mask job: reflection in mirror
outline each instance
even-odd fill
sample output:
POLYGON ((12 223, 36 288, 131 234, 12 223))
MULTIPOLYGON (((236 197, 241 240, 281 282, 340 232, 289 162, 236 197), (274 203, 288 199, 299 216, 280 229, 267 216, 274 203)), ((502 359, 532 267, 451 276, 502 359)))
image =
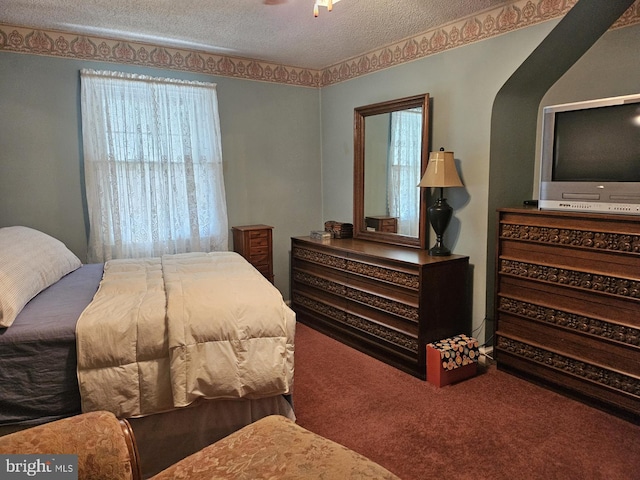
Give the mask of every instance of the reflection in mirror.
POLYGON ((422 247, 426 246, 425 230, 424 189, 416 188, 426 167, 428 147, 428 94, 362 107, 355 109, 354 208, 354 236, 382 242, 422 247))
POLYGON ((414 187, 420 182, 421 167, 420 163, 422 119, 422 107, 415 108, 367 117, 365 121, 365 127, 367 134, 365 138, 364 201, 365 225, 370 230, 381 231, 414 237, 418 237, 419 229, 420 190, 414 187))

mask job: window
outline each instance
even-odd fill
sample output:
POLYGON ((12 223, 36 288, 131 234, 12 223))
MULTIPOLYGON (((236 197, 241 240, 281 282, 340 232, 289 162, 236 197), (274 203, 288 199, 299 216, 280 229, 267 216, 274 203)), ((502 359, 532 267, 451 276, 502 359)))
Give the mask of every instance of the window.
POLYGON ((391 115, 388 175, 389 180, 387 192, 389 215, 398 218, 398 234, 418 237, 419 233, 419 221, 420 189, 416 187, 420 181, 421 166, 422 113, 420 108, 400 111, 394 111, 391 115))
POLYGON ((81 70, 81 98, 85 180, 90 227, 89 262, 101 262, 114 258, 132 258, 198 251, 228 250, 228 231, 217 98, 215 84, 184 81, 113 72, 81 70))

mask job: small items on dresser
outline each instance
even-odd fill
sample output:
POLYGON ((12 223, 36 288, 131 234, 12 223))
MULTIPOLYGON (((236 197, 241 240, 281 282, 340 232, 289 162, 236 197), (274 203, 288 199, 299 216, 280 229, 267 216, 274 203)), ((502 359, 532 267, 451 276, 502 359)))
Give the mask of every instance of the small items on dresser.
POLYGON ((334 221, 325 221, 325 231, 331 233, 333 238, 353 238, 353 223, 345 223, 334 221))
POLYGON ((327 231, 319 230, 315 230, 310 232, 310 238, 317 240, 330 240, 332 237, 332 233, 327 231))
POLYGON ((475 338, 463 334, 431 343, 427 345, 427 381, 439 387, 464 380, 475 375, 477 370, 477 363, 479 355, 478 341, 475 338))

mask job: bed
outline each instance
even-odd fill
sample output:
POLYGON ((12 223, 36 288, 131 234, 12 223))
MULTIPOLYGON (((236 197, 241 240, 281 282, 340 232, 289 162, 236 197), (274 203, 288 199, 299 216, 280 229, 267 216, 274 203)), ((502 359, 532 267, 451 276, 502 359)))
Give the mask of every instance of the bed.
MULTIPOLYGON (((94 389, 113 399, 118 392, 126 399, 130 394, 120 387, 132 379, 117 376, 128 367, 120 360, 108 366, 96 353, 109 335, 102 332, 88 344, 83 339, 81 325, 92 331, 102 327, 104 317, 115 318, 115 329, 124 323, 118 319, 118 306, 122 306, 120 313, 129 311, 120 297, 104 310, 94 308, 101 292, 104 298, 110 296, 108 270, 125 279, 124 289, 130 289, 132 274, 127 270, 143 268, 137 263, 121 261, 84 265, 60 242, 40 232, 24 227, 0 227, 0 427, 20 427, 34 425, 96 409, 112 410, 112 405, 102 404, 101 398, 87 402, 83 376, 80 365, 97 367, 88 371, 109 372, 94 389), (83 349, 90 351, 87 359, 83 349)), ((179 399, 167 404, 167 371, 176 361, 174 357, 153 362, 152 375, 163 379, 157 388, 161 401, 152 402, 141 408, 127 406, 115 413, 130 420, 139 443, 143 471, 146 476, 264 416, 278 414, 295 419, 290 399, 293 377, 293 339, 296 319, 277 293, 283 306, 270 307, 283 309, 286 344, 280 339, 277 353, 263 351, 248 362, 249 378, 231 391, 210 390, 220 374, 213 368, 203 373, 199 370, 182 375, 191 381, 187 396, 182 392, 179 399), (270 388, 243 388, 253 381, 251 376, 261 379, 270 388), (266 371, 260 359, 266 359, 280 367, 266 371)), ((176 283, 176 277, 159 282, 169 291, 193 289, 196 295, 202 292, 200 280, 196 283, 193 278, 215 275, 211 270, 227 268, 227 272, 212 285, 235 303, 229 316, 247 324, 247 304, 259 308, 260 291, 269 296, 276 295, 277 290, 240 256, 230 251, 217 254, 194 254, 212 264, 203 271, 200 259, 188 254, 165 260, 144 261, 154 272, 158 269, 196 270, 176 283), (244 271, 250 277, 238 276, 243 292, 237 288, 231 294, 233 272, 244 271)), ((212 356, 229 338, 215 339, 195 349, 205 353, 199 357, 190 350, 194 338, 201 336, 208 322, 188 320, 184 324, 195 326, 179 355, 206 365, 217 365, 225 362, 212 356)), ((151 327, 143 322, 133 329, 142 340, 164 335, 160 327, 151 327)), ((114 333, 115 345, 130 344, 131 333, 126 331, 114 333)), ((193 302, 176 303, 175 296, 165 302, 178 311, 188 310, 193 302)), ((141 371, 148 358, 134 360, 136 371, 141 371)), ((234 350, 250 350, 234 339, 234 350)), ((148 377, 140 377, 139 385, 149 383, 148 377)), ((123 355, 127 356, 138 347, 132 345, 123 355)), ((269 330, 262 318, 259 330, 269 330)), ((154 277, 146 268, 141 277, 154 277)), ((154 283, 145 287, 150 291, 157 290, 154 283)), ((225 385, 230 382, 228 377, 222 376, 225 385)), ((162 350, 175 350, 164 344, 162 350)), ((173 336, 183 328, 174 328, 173 336)), ((115 401, 118 406, 127 402, 115 401)), ((223 335, 230 336, 223 328, 223 335)))

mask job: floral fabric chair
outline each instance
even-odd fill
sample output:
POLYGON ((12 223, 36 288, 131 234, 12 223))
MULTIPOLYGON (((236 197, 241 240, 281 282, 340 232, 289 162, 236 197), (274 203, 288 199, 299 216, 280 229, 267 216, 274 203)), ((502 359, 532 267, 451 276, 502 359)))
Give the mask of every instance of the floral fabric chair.
MULTIPOLYGON (((221 440, 178 462, 154 476, 152 480, 176 480, 183 479, 198 480, 318 479, 337 480, 374 479, 397 480, 395 475, 363 456, 341 445, 306 430, 285 417, 275 415, 266 417, 241 429, 221 440)), ((142 478, 137 448, 131 427, 125 420, 118 420, 113 414, 106 412, 92 412, 49 423, 0 437, 0 453, 78 454, 78 480, 138 480, 142 478)))

